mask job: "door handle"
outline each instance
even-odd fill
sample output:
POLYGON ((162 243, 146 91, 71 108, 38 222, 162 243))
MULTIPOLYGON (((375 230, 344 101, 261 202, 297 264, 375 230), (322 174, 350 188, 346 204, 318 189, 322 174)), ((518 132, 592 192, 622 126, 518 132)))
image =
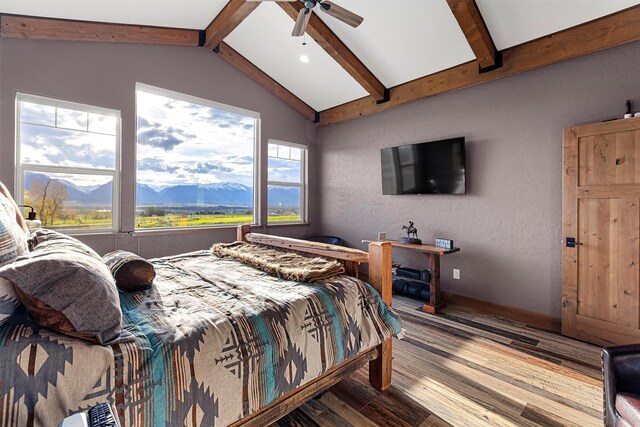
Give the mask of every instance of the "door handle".
POLYGON ((565 245, 566 247, 573 248, 577 246, 575 245, 583 245, 583 243, 577 242, 575 238, 573 237, 566 237, 565 241, 565 245))

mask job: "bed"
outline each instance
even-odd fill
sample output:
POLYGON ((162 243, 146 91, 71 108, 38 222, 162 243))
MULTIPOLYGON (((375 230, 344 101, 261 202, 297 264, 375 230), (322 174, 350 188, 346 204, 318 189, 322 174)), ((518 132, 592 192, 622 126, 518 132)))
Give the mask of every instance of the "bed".
POLYGON ((319 243, 252 233, 248 226, 239 226, 238 240, 338 260, 346 266, 347 274, 315 283, 299 283, 274 277, 237 261, 213 256, 209 250, 152 260, 157 274, 152 289, 120 295, 124 328, 133 339, 106 346, 100 346, 53 332, 34 323, 25 311, 19 312, 0 326, 0 426, 55 425, 64 417, 103 402, 112 402, 123 426, 198 425, 211 426, 267 425, 369 362, 370 383, 382 391, 391 384, 391 337, 401 331, 398 316, 389 308, 391 301, 391 248, 388 243, 372 242, 367 252, 319 243), (356 278, 360 263, 369 263, 369 285, 356 278))

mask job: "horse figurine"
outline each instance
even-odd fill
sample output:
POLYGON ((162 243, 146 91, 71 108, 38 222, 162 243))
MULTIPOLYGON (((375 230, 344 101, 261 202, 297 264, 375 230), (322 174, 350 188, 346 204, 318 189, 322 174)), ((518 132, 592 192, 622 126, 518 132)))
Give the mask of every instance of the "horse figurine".
POLYGON ((408 226, 404 225, 402 227, 403 230, 407 229, 407 237, 404 237, 400 240, 406 243, 420 244, 421 240, 417 238, 417 228, 413 226, 415 225, 413 221, 409 221, 409 225, 408 226))

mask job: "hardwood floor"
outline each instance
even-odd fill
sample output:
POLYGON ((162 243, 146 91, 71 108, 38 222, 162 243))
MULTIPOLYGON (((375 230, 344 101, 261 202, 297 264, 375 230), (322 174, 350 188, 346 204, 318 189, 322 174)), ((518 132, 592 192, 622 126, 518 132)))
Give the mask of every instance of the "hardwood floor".
POLYGON ((602 426, 602 390, 600 348, 511 321, 482 314, 457 306, 450 306, 439 315, 429 315, 416 309, 422 305, 417 301, 394 296, 393 305, 403 319, 406 336, 403 340, 394 339, 393 386, 382 394, 368 384, 366 367, 344 380, 321 397, 311 401, 277 422, 274 426, 530 426, 602 426))

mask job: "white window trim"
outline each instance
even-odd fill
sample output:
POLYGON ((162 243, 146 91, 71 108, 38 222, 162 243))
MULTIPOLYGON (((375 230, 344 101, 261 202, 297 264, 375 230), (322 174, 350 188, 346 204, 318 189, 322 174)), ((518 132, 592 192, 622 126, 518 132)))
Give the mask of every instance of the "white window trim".
POLYGON ((111 176, 113 181, 112 186, 112 228, 75 229, 61 229, 60 231, 69 234, 117 233, 120 229, 121 219, 120 198, 121 152, 121 111, 74 102, 50 98, 36 95, 17 92, 15 104, 15 165, 15 189, 14 193, 18 204, 24 204, 24 197, 23 178, 25 170, 37 172, 62 173, 107 176, 111 176), (97 114, 116 118, 116 133, 115 162, 114 169, 89 168, 34 164, 21 162, 21 101, 60 108, 78 110, 93 114, 97 114))
POLYGON ((285 141, 274 139, 269 139, 268 142, 270 144, 274 144, 296 148, 306 150, 308 150, 308 146, 303 144, 296 143, 285 141))
POLYGON ((253 111, 178 92, 138 82, 135 83, 135 97, 136 101, 135 110, 136 131, 134 155, 134 189, 133 218, 134 224, 132 232, 135 235, 140 234, 163 233, 185 230, 215 229, 235 227, 237 225, 223 224, 213 224, 197 226, 175 227, 138 228, 135 223, 137 204, 137 187, 138 161, 137 157, 138 151, 137 128, 138 106, 137 95, 138 91, 142 91, 157 95, 171 98, 182 101, 201 105, 212 108, 223 110, 231 113, 243 115, 254 118, 256 124, 254 130, 254 174, 253 185, 254 185, 253 194, 254 202, 252 223, 247 225, 257 225, 261 224, 261 208, 262 198, 259 190, 261 187, 261 164, 260 160, 262 155, 261 148, 261 122, 260 113, 253 111))
MULTIPOLYGON (((213 108, 221 109, 236 114, 243 115, 259 119, 260 117, 260 113, 253 111, 225 104, 191 95, 149 85, 144 83, 136 82, 135 90, 138 91, 138 90, 151 93, 157 95, 167 97, 186 102, 194 103, 213 108)), ((137 114, 137 107, 136 109, 136 116, 137 114)))
MULTIPOLYGON (((267 215, 266 222, 268 226, 279 225, 302 224, 308 223, 308 207, 309 203, 308 196, 308 152, 309 150, 307 145, 274 139, 269 139, 267 144, 274 144, 288 147, 301 149, 303 154, 301 157, 301 182, 297 183, 278 181, 270 181, 268 175, 268 166, 267 167, 267 190, 270 185, 275 186, 296 187, 301 188, 301 213, 299 221, 269 221, 268 208, 268 190, 267 193, 267 204, 266 202, 267 215)), ((268 145, 267 146, 267 166, 268 164, 268 145)))

